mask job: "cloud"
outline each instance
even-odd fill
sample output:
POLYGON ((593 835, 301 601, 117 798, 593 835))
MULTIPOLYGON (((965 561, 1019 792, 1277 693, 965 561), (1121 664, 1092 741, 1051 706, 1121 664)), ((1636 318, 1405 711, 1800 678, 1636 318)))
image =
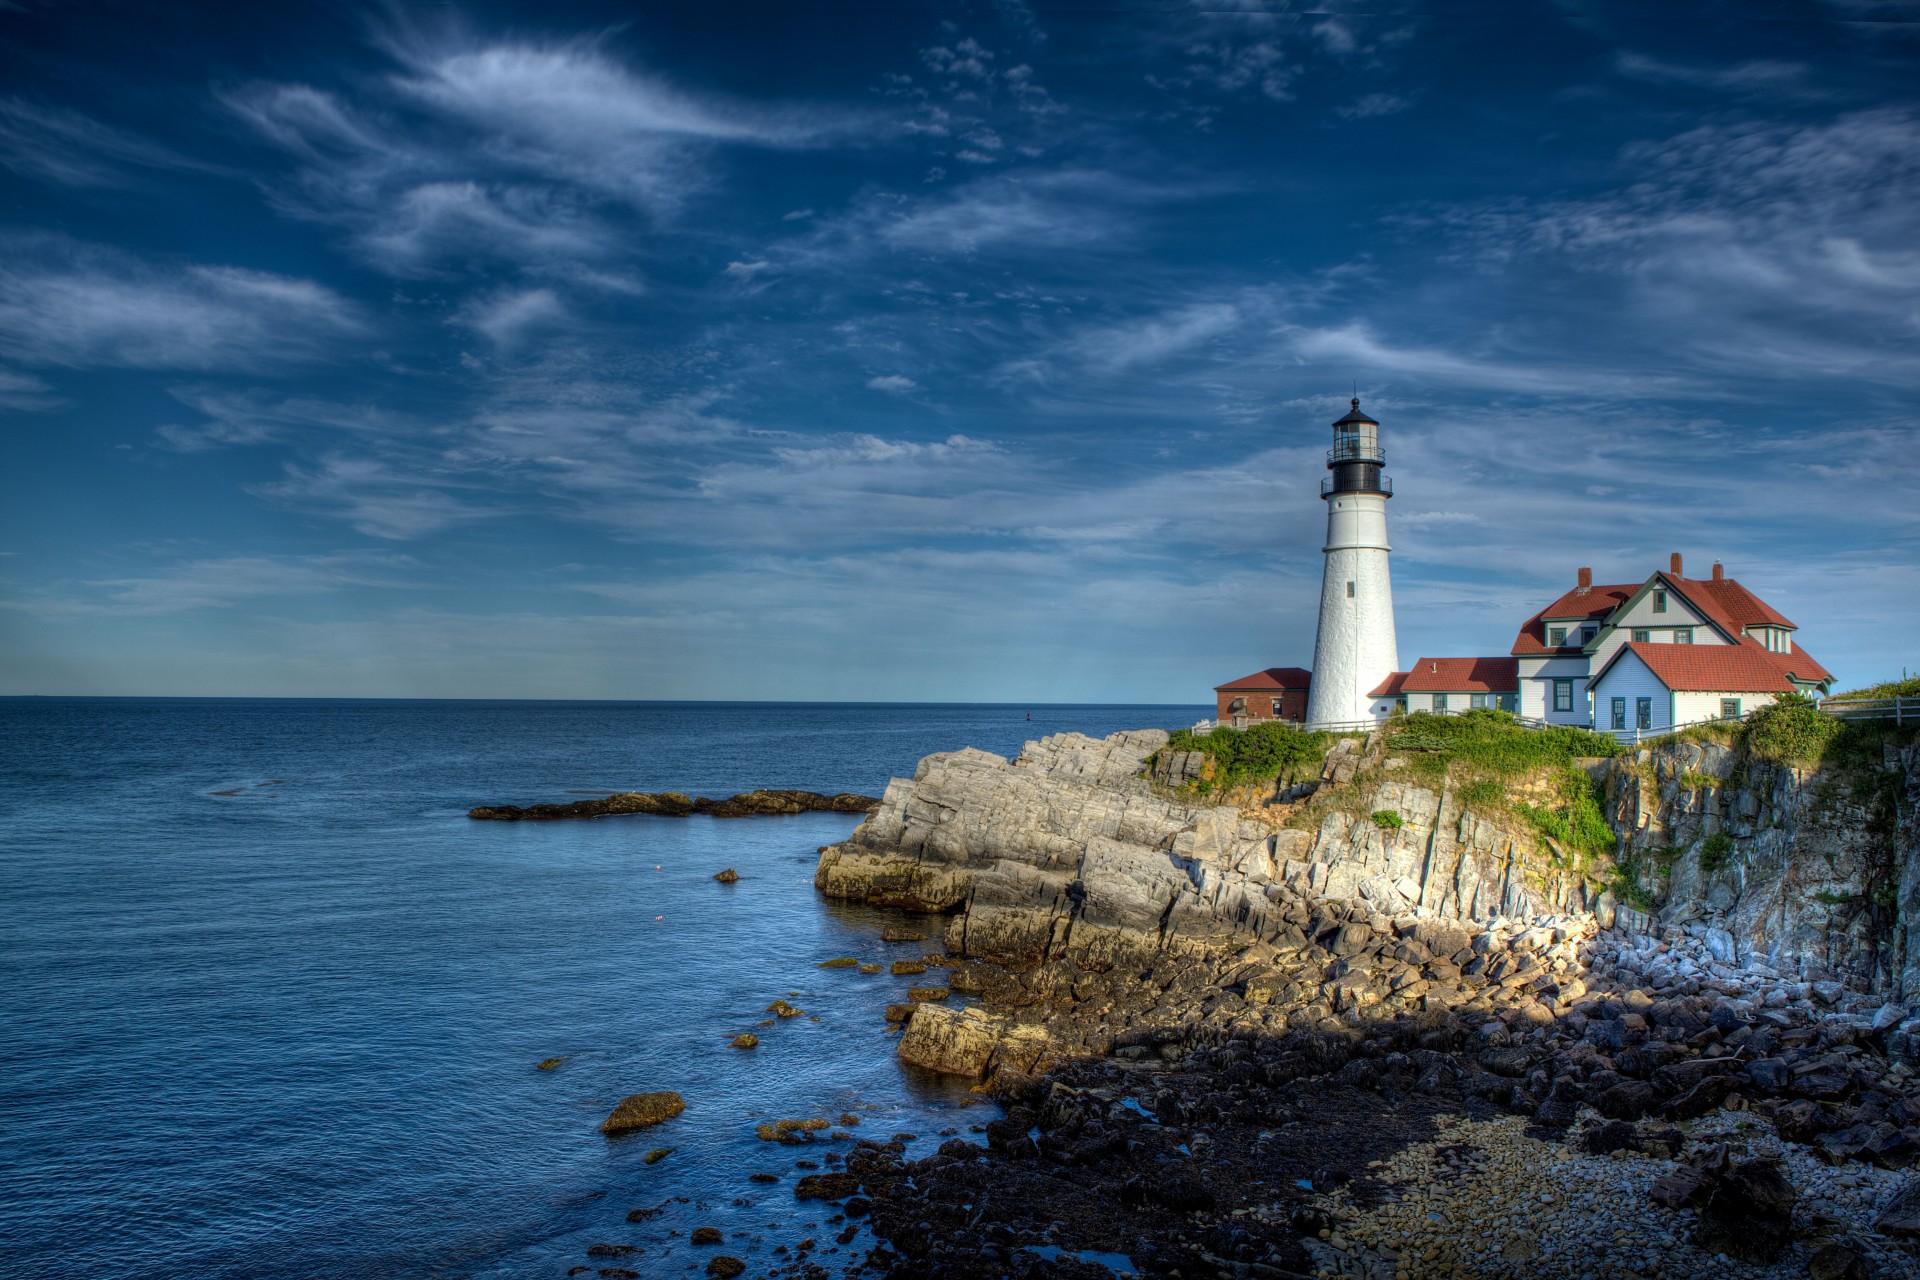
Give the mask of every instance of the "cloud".
POLYGON ((36 377, 0 368, 0 410, 25 411, 38 411, 56 407, 62 402, 45 382, 36 377))
POLYGON ((1397 95, 1377 92, 1368 94, 1347 105, 1337 108, 1336 114, 1351 120, 1375 118, 1400 112, 1412 105, 1410 99, 1397 95))
MULTIPOLYGON (((1133 227, 1130 205, 1138 205, 1146 194, 1140 186, 1108 172, 1067 170, 1049 172, 1004 174, 975 181, 950 194, 915 201, 871 204, 858 217, 857 235, 869 233, 881 243, 896 249, 946 254, 969 254, 998 249, 1017 251, 1075 246, 1086 249, 1115 248, 1130 240, 1133 227)), ((840 227, 825 234, 845 234, 849 229, 840 227)))
POLYGON ((246 369, 323 357, 368 328, 355 305, 314 281, 228 266, 195 264, 157 265, 124 253, 47 236, 13 236, 0 241, 0 349, 22 362, 76 367, 117 366, 156 369, 246 369))
POLYGON ((312 465, 290 462, 283 465, 285 479, 246 486, 248 493, 339 519, 366 536, 392 540, 412 539, 499 514, 498 507, 474 491, 476 480, 453 471, 438 472, 425 468, 411 474, 380 458, 332 453, 312 465), (469 490, 467 497, 457 497, 450 490, 469 490))
POLYGON ((316 555, 237 555, 175 560, 148 573, 84 581, 62 598, 36 592, 15 600, 12 606, 24 612, 52 617, 160 616, 212 609, 233 609, 271 599, 324 595, 354 588, 417 589, 416 561, 389 553, 347 551, 316 555))
POLYGON ((904 393, 915 389, 918 385, 913 379, 900 375, 883 375, 870 378, 866 384, 868 388, 879 391, 898 393, 904 393))
POLYGON ((1772 59, 1750 60, 1728 65, 1691 65, 1672 62, 1622 49, 1614 57, 1614 67, 1622 76, 1648 83, 1680 85, 1728 93, 1804 98, 1821 96, 1809 83, 1810 69, 1806 64, 1772 59))
POLYGON ((141 136, 111 127, 89 116, 68 109, 42 106, 15 97, 0 99, 0 162, 15 171, 70 186, 87 187, 125 186, 137 181, 136 170, 208 170, 212 168, 141 136))
POLYGON ((566 309, 552 290, 546 287, 520 290, 508 290, 469 303, 459 316, 462 323, 484 336, 497 347, 514 346, 535 330, 552 327, 567 320, 566 309))

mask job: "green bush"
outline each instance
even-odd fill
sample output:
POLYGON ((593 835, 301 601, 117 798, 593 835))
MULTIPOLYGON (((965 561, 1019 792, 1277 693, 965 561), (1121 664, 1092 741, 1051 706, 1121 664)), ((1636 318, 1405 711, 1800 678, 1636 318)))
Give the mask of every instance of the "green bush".
POLYGON ((1700 853, 1700 865, 1703 871, 1710 873, 1716 872, 1725 866, 1731 859, 1736 847, 1734 839, 1728 832, 1720 831, 1709 836, 1703 841, 1700 853))
POLYGON ((1684 771, 1677 776, 1676 783, 1680 789, 1689 792, 1695 792, 1705 789, 1712 789, 1718 786, 1719 781, 1716 777, 1692 771, 1684 771))
POLYGON ((1786 694, 1772 704, 1755 711, 1748 720, 1747 739, 1750 752, 1759 759, 1792 766, 1809 767, 1818 764, 1840 731, 1842 722, 1821 712, 1814 700, 1798 694, 1786 694))
POLYGON ((1542 807, 1517 802, 1514 807, 1541 835, 1550 838, 1583 861, 1613 856, 1617 840, 1604 815, 1599 789, 1581 768, 1568 764, 1562 768, 1556 780, 1556 795, 1553 807, 1542 807))
POLYGON ((1403 827, 1404 823, 1400 814, 1393 810, 1376 810, 1371 815, 1371 821, 1378 828, 1385 830, 1397 830, 1403 827))
POLYGON ((1221 726, 1204 735, 1181 729, 1171 735, 1167 750, 1202 752, 1213 761, 1212 777, 1194 783, 1194 789, 1204 795, 1226 790, 1248 783, 1292 778, 1308 765, 1317 770, 1336 735, 1320 732, 1308 732, 1295 725, 1277 721, 1259 723, 1241 731, 1221 726))
POLYGON ((1832 696, 1838 698, 1854 698, 1867 699, 1901 697, 1920 697, 1920 675, 1896 681, 1891 681, 1850 691, 1832 696))

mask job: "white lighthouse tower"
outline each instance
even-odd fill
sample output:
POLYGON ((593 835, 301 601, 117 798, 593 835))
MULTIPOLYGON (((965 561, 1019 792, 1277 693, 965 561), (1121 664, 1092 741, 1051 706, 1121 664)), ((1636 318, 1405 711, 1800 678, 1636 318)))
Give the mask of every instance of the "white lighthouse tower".
POLYGON ((1321 493, 1328 510, 1323 583, 1307 713, 1309 726, 1372 721, 1370 692, 1399 667, 1391 594, 1385 506, 1392 493, 1391 481, 1382 474, 1384 455, 1379 442, 1379 423, 1362 412, 1356 396, 1347 415, 1334 423, 1334 445, 1326 457, 1330 476, 1322 480, 1321 493))

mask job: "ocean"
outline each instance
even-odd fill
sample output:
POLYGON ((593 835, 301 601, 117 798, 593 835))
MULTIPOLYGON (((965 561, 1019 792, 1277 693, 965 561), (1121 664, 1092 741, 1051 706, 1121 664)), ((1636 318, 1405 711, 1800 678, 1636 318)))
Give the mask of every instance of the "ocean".
POLYGON ((816 967, 837 955, 891 961, 940 946, 880 943, 879 928, 911 917, 822 901, 810 885, 818 847, 845 838, 856 815, 477 823, 464 815, 475 804, 557 801, 630 789, 723 796, 763 786, 876 795, 926 754, 970 745, 1009 755, 1044 733, 1185 726, 1209 707, 123 699, 0 699, 0 1274, 20 1280, 108 1271, 124 1280, 365 1280, 370 1277, 558 1277, 590 1262, 655 1275, 695 1272, 716 1250, 686 1243, 693 1226, 716 1226, 753 1273, 802 1234, 851 1260, 872 1241, 835 1245, 834 1207, 793 1199, 796 1164, 832 1148, 760 1142, 754 1126, 784 1118, 857 1116, 863 1138, 910 1134, 919 1153, 993 1115, 958 1083, 899 1065, 881 1014, 915 980, 816 967), (681 1092, 687 1112, 641 1135, 609 1141, 596 1128, 621 1096, 655 1089, 681 1092), (807 1014, 761 1027, 773 999, 788 999, 807 1014), (633 1246, 619 1262, 586 1253, 593 1245, 633 1246), (762 1037, 751 1052, 728 1047, 743 1030, 762 1037))

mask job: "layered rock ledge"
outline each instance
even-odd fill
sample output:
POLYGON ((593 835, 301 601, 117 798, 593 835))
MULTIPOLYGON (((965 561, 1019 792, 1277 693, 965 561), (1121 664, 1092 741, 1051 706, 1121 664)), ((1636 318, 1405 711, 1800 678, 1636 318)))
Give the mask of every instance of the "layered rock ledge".
POLYGON ((870 813, 880 802, 877 798, 848 793, 829 796, 802 790, 759 789, 721 800, 690 796, 676 792, 650 793, 617 793, 606 797, 560 804, 481 806, 469 810, 470 819, 515 821, 522 820, 587 819, 634 814, 674 817, 701 815, 724 818, 792 815, 807 812, 870 813))

